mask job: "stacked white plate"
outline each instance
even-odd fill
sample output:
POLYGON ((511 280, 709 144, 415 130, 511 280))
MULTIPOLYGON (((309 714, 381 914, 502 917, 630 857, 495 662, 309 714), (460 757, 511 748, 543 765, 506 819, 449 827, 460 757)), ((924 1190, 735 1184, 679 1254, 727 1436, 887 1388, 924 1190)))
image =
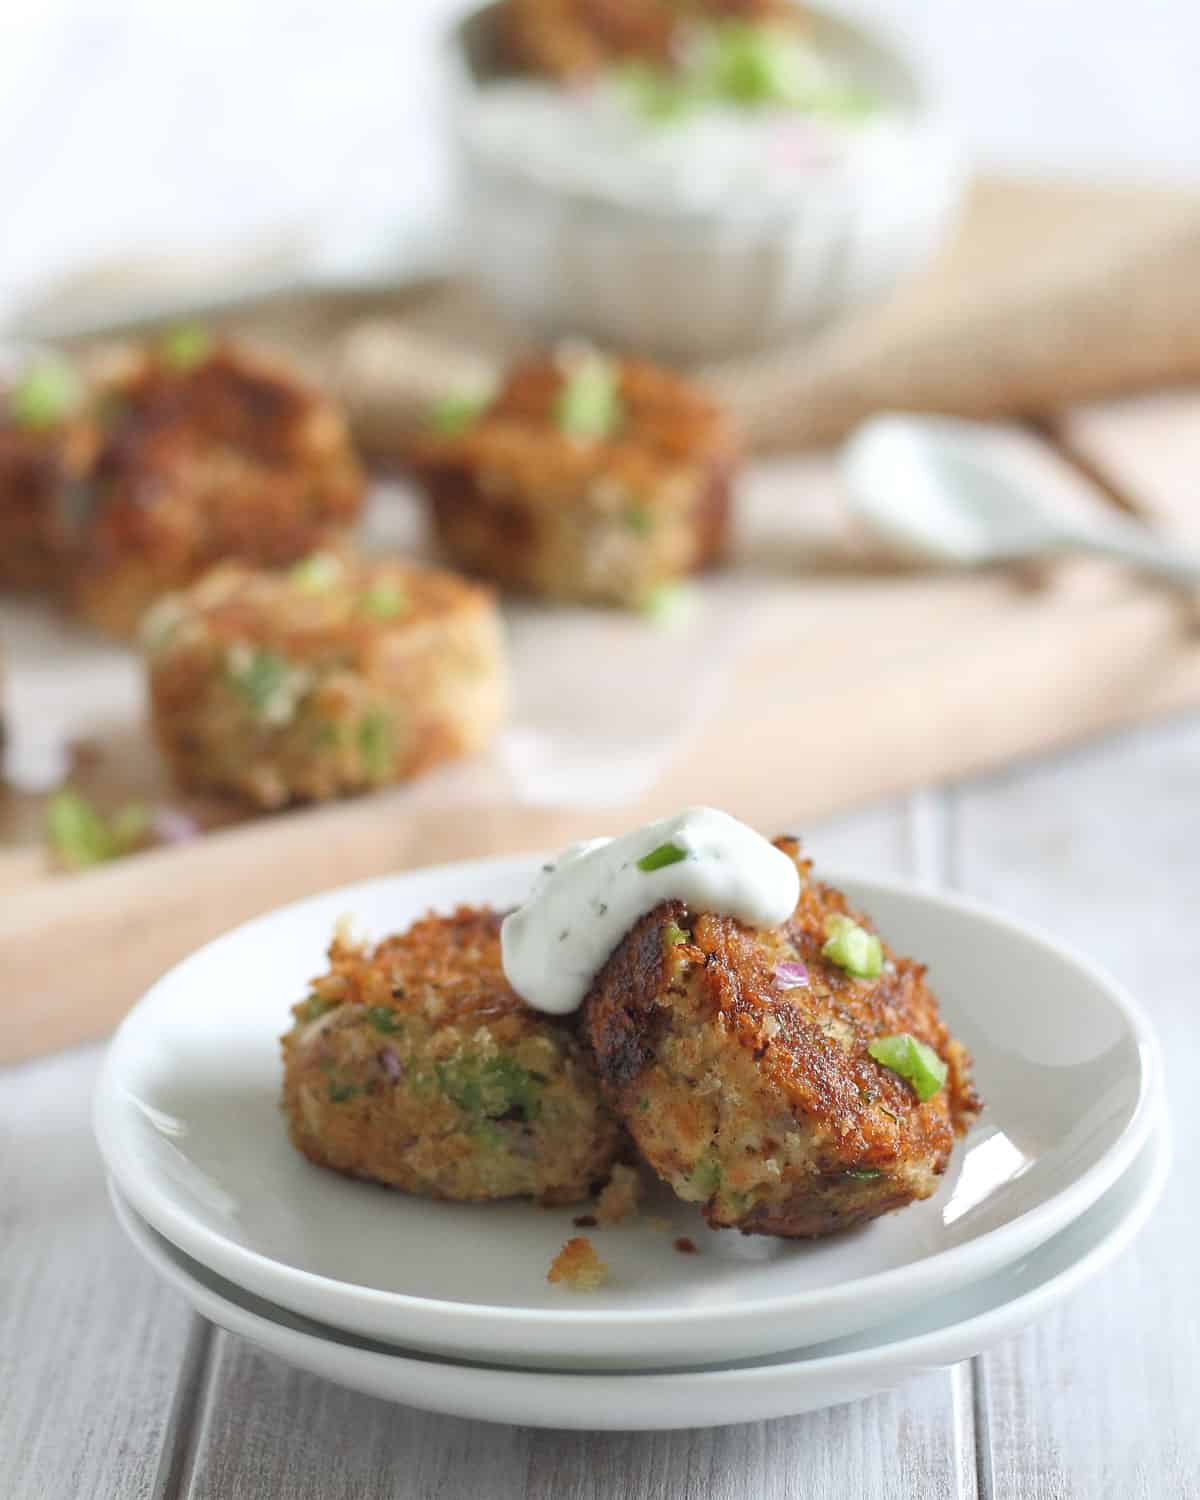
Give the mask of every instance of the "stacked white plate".
POLYGON ((520 1202, 486 1205, 438 1204, 351 1181, 310 1166, 289 1145, 279 1110, 279 1039, 294 1000, 318 971, 335 919, 346 913, 371 938, 400 929, 423 912, 471 902, 506 907, 522 899, 543 858, 531 856, 414 871, 329 893, 257 919, 196 953, 152 989, 117 1032, 97 1093, 95 1121, 119 1219, 138 1250, 207 1317, 301 1367, 362 1391, 443 1413, 531 1425, 616 1429, 696 1426, 794 1414, 888 1389, 915 1372, 968 1357, 1024 1325, 1103 1267, 1133 1237, 1153 1207, 1169 1167, 1156 1043, 1140 1010, 1112 981, 1053 941, 968 903, 900 885, 834 877, 898 948, 926 960, 948 1024, 972 1051, 986 1113, 957 1152, 937 1196, 858 1231, 819 1242, 793 1243, 708 1231, 698 1213, 663 1190, 629 1224, 585 1230, 611 1271, 607 1285, 585 1296, 546 1282, 546 1271, 587 1206, 546 1210, 520 1202))

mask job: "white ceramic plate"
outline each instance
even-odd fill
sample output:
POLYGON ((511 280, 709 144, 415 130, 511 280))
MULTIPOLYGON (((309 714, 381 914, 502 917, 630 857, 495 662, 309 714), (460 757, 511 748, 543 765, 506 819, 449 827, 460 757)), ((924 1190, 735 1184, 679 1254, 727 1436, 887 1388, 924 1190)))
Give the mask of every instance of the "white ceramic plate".
POLYGON ((215 1276, 157 1234, 112 1190, 117 1216, 139 1252, 204 1316, 300 1368, 366 1394, 449 1415, 541 1427, 622 1430, 712 1426, 795 1415, 880 1393, 928 1370, 974 1356, 1041 1315, 1100 1271, 1130 1243, 1152 1211, 1168 1175, 1170 1153, 1164 1125, 1160 1125, 1128 1170, 1091 1209, 1030 1256, 963 1291, 940 1299, 904 1320, 815 1349, 757 1362, 672 1373, 551 1373, 492 1368, 403 1355, 385 1346, 367 1344, 285 1311, 215 1276))
POLYGON ((839 881, 899 948, 927 960, 949 1024, 975 1054, 978 1085, 988 1106, 983 1122, 957 1150, 943 1187, 933 1199, 849 1234, 809 1244, 708 1232, 695 1209, 670 1201, 671 1234, 656 1233, 648 1222, 592 1234, 612 1273, 609 1286, 587 1297, 546 1284, 546 1271, 581 1209, 544 1210, 523 1202, 486 1205, 442 1204, 392 1193, 315 1168, 290 1148, 278 1108, 278 1038, 292 1001, 323 966, 323 951, 336 918, 346 912, 372 937, 397 929, 428 908, 447 909, 461 901, 507 906, 521 898, 541 860, 523 856, 448 866, 378 879, 305 901, 251 922, 202 949, 156 984, 117 1032, 97 1091, 95 1127, 108 1168, 136 1210, 172 1242, 220 1275, 286 1308, 352 1332, 440 1355, 563 1368, 683 1365, 802 1347, 868 1327, 989 1275, 1063 1229, 1110 1187, 1147 1139, 1158 1070, 1153 1039, 1137 1008, 1112 982, 1047 939, 962 901, 898 885, 851 879, 839 881), (701 1253, 675 1254, 672 1237, 690 1235, 701 1253))

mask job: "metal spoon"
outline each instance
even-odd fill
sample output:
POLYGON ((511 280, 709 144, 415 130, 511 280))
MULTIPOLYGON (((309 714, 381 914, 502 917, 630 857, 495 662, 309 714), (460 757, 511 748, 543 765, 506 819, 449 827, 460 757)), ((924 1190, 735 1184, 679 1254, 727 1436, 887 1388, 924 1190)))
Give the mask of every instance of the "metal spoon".
POLYGON ((853 511, 878 535, 911 556, 946 564, 977 566, 1079 551, 1122 561, 1181 586, 1200 587, 1200 556, 1162 541, 1140 524, 1117 517, 1089 522, 1056 515, 1044 508, 1035 494, 998 468, 985 448, 986 425, 950 418, 883 414, 866 422, 843 447, 838 464, 853 511))

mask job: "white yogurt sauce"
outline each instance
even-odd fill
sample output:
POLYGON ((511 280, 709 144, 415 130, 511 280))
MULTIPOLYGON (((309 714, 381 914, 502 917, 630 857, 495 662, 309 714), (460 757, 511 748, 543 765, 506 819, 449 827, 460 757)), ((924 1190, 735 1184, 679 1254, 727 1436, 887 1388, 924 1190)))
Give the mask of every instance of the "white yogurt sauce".
POLYGON ((596 839, 572 846, 542 872, 525 903, 505 919, 501 933, 503 968, 511 985, 531 1007, 550 1014, 569 1014, 580 1005, 595 976, 625 934, 661 901, 681 900, 693 911, 727 915, 755 927, 777 926, 791 916, 799 897, 799 874, 793 861, 759 834, 727 813, 699 806, 652 823, 618 839, 596 839), (637 862, 668 845, 683 854, 672 862, 648 871, 637 862))
POLYGON ((618 206, 751 216, 795 204, 798 195, 814 188, 835 168, 844 171, 893 152, 899 132, 899 116, 885 108, 866 120, 846 121, 817 117, 789 108, 742 109, 714 102, 698 108, 684 120, 664 125, 647 122, 630 109, 618 90, 602 83, 585 90, 570 90, 535 80, 496 81, 477 90, 461 121, 475 148, 543 187, 587 196, 618 206))

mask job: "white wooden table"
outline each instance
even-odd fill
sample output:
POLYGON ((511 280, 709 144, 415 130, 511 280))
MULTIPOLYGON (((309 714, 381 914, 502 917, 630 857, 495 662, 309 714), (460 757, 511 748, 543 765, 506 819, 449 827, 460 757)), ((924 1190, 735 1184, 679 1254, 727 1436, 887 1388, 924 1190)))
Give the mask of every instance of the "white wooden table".
POLYGON ((796 1419, 709 1431, 626 1435, 554 1433, 434 1417, 354 1395, 289 1368, 196 1317, 139 1262, 113 1223, 88 1125, 89 1097, 101 1053, 93 1047, 0 1073, 0 1492, 4 1500, 339 1500, 368 1496, 400 1500, 649 1500, 893 1496, 1164 1500, 1200 1494, 1200 1054, 1200 717, 1190 717, 960 787, 933 790, 811 830, 810 848, 827 863, 943 883, 1049 927, 1115 971, 1147 1004, 1165 1043, 1177 1159, 1165 1200, 1134 1249, 1045 1321, 972 1362, 929 1374, 891 1396, 796 1419))

